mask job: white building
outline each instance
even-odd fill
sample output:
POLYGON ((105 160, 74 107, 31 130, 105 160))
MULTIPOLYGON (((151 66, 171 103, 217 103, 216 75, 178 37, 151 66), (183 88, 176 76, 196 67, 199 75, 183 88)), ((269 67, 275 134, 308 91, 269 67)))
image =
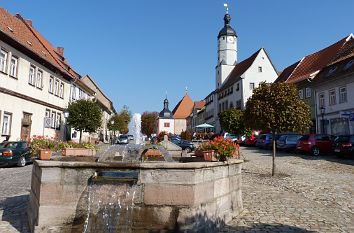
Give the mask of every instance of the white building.
POLYGON ((173 115, 171 111, 169 109, 169 103, 167 97, 166 98, 164 101, 164 106, 163 110, 159 113, 158 122, 158 128, 157 133, 164 132, 174 134, 175 132, 173 115))
POLYGON ((337 58, 319 72, 313 80, 316 97, 316 112, 317 132, 335 135, 345 135, 354 134, 354 41, 353 36, 350 36, 338 53, 337 58))
POLYGON ((218 56, 216 70, 215 90, 208 95, 205 99, 205 122, 214 126, 217 133, 221 130, 219 122, 218 114, 223 111, 232 108, 244 109, 248 99, 252 94, 254 89, 258 87, 259 83, 264 81, 269 83, 274 82, 278 75, 277 72, 264 48, 262 48, 248 58, 238 63, 237 56, 237 35, 235 31, 230 25, 231 18, 227 11, 224 17, 224 26, 218 34, 218 56))
POLYGON ((1 47, 0 60, 0 141, 6 139, 13 140, 17 140, 21 139, 28 140, 34 135, 38 135, 59 138, 63 138, 63 111, 67 106, 69 99, 70 87, 70 83, 74 78, 72 74, 61 64, 56 59, 54 53, 59 51, 49 51, 44 44, 47 43, 32 26, 32 22, 24 19, 19 15, 13 16, 8 12, 0 7, 0 47, 1 47))

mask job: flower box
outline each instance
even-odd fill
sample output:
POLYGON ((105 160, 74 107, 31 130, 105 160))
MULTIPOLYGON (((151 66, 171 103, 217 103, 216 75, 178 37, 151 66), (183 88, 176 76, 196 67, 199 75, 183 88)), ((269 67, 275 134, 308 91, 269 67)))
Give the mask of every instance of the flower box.
POLYGON ((50 160, 51 158, 52 151, 49 149, 40 149, 39 152, 39 159, 42 160, 50 160))
POLYGON ((218 161, 218 159, 214 150, 209 150, 207 151, 203 151, 203 156, 205 161, 218 161))
POLYGON ((196 150, 194 153, 195 156, 198 157, 203 157, 204 155, 202 150, 196 150))
POLYGON ((144 152, 144 156, 147 157, 162 157, 162 154, 160 150, 154 149, 148 149, 144 152))
POLYGON ((95 149, 77 148, 64 148, 66 149, 62 149, 62 156, 94 156, 96 155, 96 151, 95 149))

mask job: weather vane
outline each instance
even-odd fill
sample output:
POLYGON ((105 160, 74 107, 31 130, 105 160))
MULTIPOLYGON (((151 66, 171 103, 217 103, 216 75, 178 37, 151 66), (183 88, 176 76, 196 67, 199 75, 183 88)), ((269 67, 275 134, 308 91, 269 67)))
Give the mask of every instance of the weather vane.
POLYGON ((224 3, 224 6, 226 10, 226 14, 228 14, 228 10, 229 10, 228 6, 228 2, 224 3))
POLYGON ((188 87, 186 85, 185 90, 185 95, 188 95, 188 87))

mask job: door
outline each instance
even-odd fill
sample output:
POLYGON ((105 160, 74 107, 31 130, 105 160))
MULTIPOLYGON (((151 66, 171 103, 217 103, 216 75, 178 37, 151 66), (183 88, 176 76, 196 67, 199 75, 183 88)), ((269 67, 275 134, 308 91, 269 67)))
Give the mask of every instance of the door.
POLYGON ((31 130, 31 126, 32 122, 31 120, 32 114, 23 112, 23 117, 21 123, 21 140, 28 141, 30 141, 31 130))

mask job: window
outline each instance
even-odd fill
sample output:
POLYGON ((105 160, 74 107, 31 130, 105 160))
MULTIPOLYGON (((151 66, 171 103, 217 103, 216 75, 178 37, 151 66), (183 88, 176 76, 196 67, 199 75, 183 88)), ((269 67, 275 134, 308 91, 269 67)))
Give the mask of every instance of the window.
POLYGON ((252 92, 255 88, 255 83, 250 83, 250 89, 252 92))
POLYGON ((59 80, 56 79, 55 81, 54 90, 54 95, 58 96, 59 94, 59 80))
POLYGON ((18 58, 17 58, 13 56, 11 57, 10 70, 10 76, 15 77, 17 77, 17 70, 18 62, 18 58))
POLYGON ((2 132, 1 130, 2 135, 10 135, 11 126, 11 122, 12 114, 10 113, 5 112, 3 115, 2 128, 2 132))
POLYGON ((58 113, 56 115, 55 127, 56 129, 60 129, 61 119, 61 115, 62 114, 58 113))
POLYGON ((30 66, 29 75, 29 80, 28 82, 29 84, 34 86, 35 84, 35 73, 36 67, 32 65, 30 66))
POLYGON ((168 128, 169 126, 170 128, 170 123, 169 122, 165 122, 164 125, 164 127, 168 128))
POLYGON ((50 110, 48 109, 46 109, 45 113, 45 117, 48 117, 49 119, 50 115, 50 110))
POLYGON ((306 98, 310 98, 311 96, 311 88, 306 88, 305 90, 306 94, 306 98))
POLYGON ((55 128, 56 114, 54 111, 52 111, 51 116, 51 128, 55 128))
POLYGON ((239 91, 240 87, 239 83, 237 83, 236 87, 236 91, 239 91))
POLYGON ((51 76, 49 80, 49 93, 52 93, 53 95, 54 85, 54 77, 51 76))
POLYGON ((237 100, 239 101, 236 101, 236 109, 241 109, 241 100, 237 100))
POLYGON ((71 86, 71 98, 72 100, 76 100, 76 87, 75 86, 71 86))
POLYGON ((44 127, 46 128, 50 128, 52 124, 51 115, 51 111, 48 109, 46 109, 45 114, 44 123, 44 127))
POLYGON ((348 70, 354 63, 354 59, 350 61, 345 65, 344 70, 348 70))
POLYGON ((63 98, 64 94, 64 83, 62 82, 60 83, 60 87, 59 94, 60 98, 63 98))
POLYGON ((79 99, 82 99, 83 97, 83 92, 84 94, 83 90, 79 89, 79 99))
POLYGON ((347 102, 347 94, 346 87, 340 87, 339 90, 339 103, 343 103, 347 102))
POLYGON ((299 97, 300 99, 304 99, 304 97, 303 90, 299 90, 299 97))
POLYGON ((258 72, 262 72, 262 67, 260 65, 258 68, 258 72))
POLYGON ((5 50, 1 49, 0 54, 0 71, 5 72, 6 72, 7 55, 8 54, 5 50))
POLYGON ((325 100, 324 93, 320 93, 319 96, 319 106, 321 107, 325 107, 325 100))
POLYGON ((331 89, 330 91, 329 89, 329 105, 335 105, 336 103, 336 94, 335 89, 331 89))
POLYGON ((42 70, 38 70, 37 72, 36 83, 36 87, 40 89, 42 89, 43 83, 43 72, 42 70))

